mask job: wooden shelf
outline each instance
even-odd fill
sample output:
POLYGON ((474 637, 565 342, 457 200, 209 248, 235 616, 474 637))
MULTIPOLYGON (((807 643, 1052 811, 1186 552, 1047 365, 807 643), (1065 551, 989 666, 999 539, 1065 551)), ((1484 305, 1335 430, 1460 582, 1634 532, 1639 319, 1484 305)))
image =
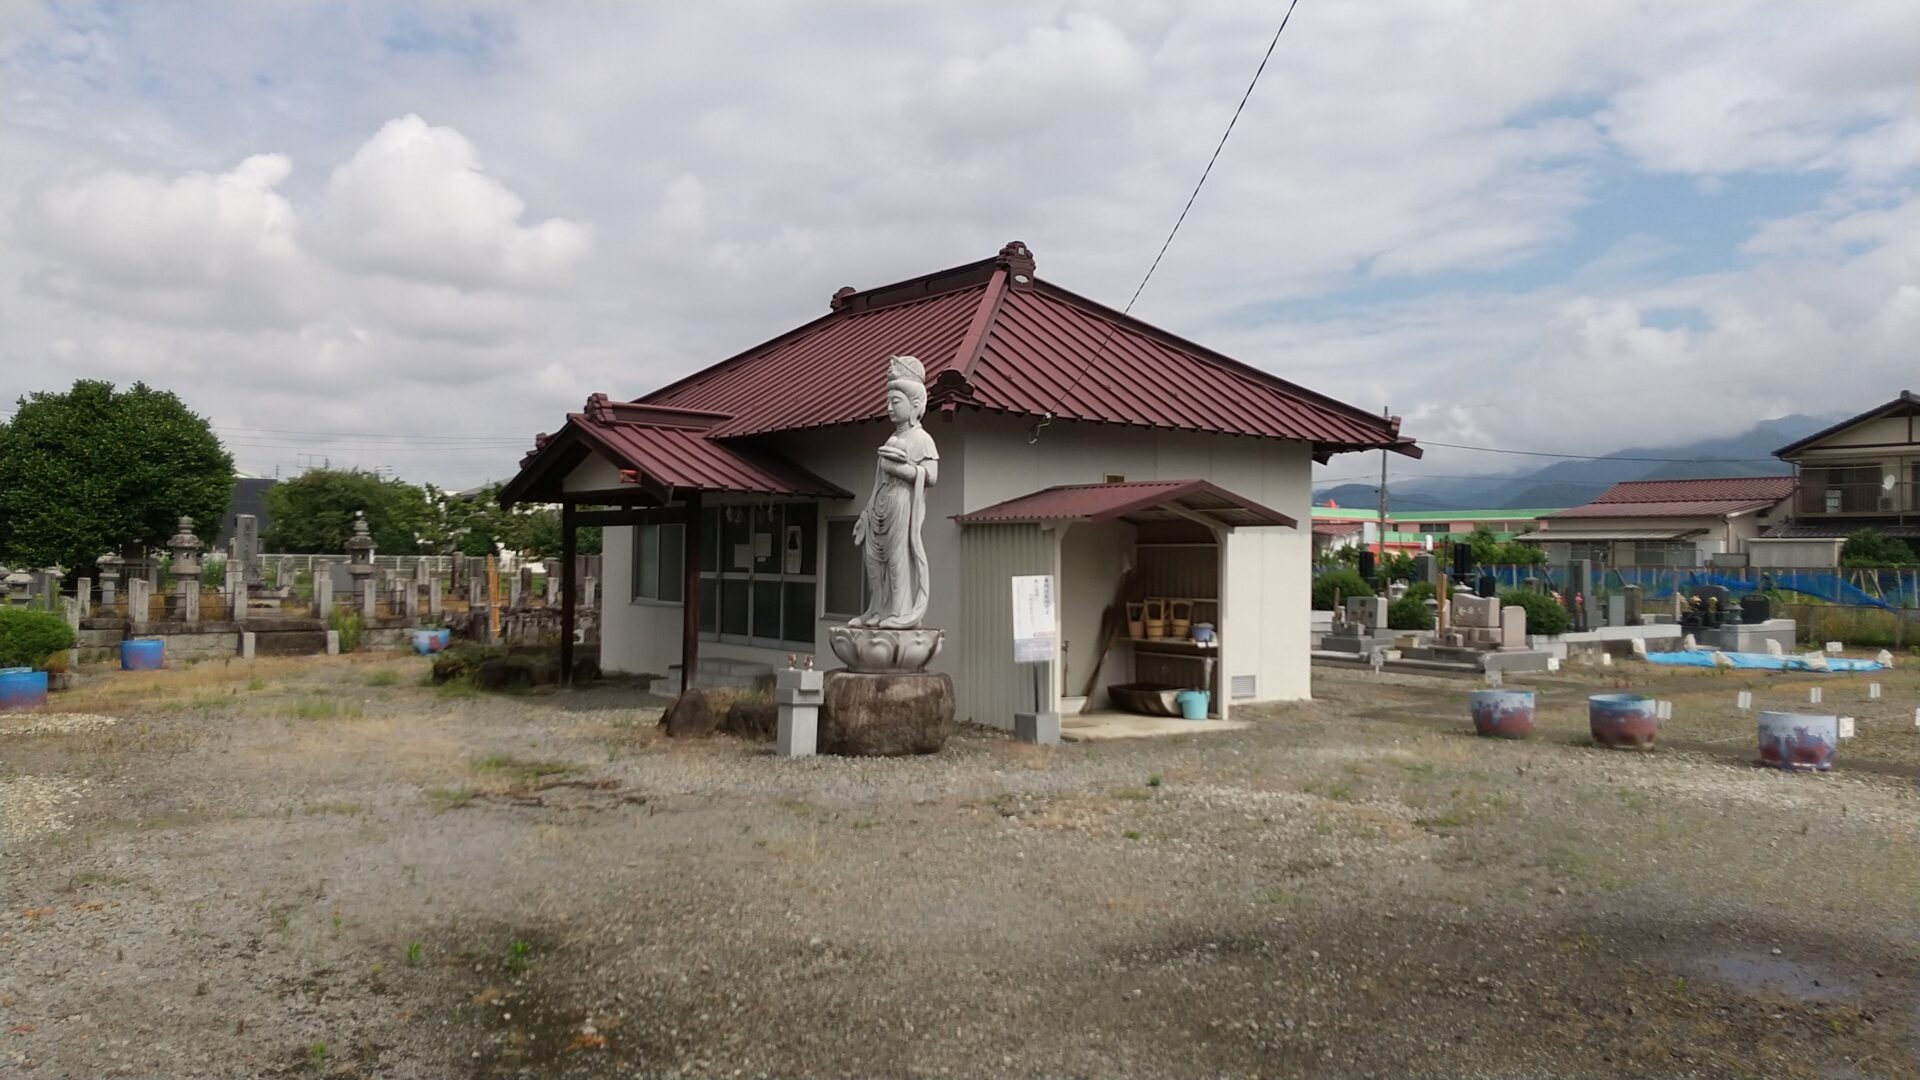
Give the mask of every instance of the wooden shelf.
POLYGON ((1185 639, 1161 638, 1130 638, 1120 638, 1137 646, 1147 646, 1163 648, 1180 653, 1217 654, 1219 649, 1218 642, 1200 643, 1185 639))

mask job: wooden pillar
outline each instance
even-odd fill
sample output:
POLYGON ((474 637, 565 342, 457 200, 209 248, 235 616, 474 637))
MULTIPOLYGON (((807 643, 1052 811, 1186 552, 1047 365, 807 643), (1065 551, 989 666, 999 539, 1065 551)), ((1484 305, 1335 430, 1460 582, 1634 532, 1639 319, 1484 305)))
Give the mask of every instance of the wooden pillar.
POLYGON ((683 531, 684 577, 683 592, 682 663, 681 689, 683 693, 693 687, 698 659, 700 612, 700 584, 702 539, 702 524, 701 493, 697 490, 687 493, 684 499, 686 516, 683 531))
POLYGON ((562 502, 561 515, 562 547, 560 562, 562 567, 560 660, 562 685, 571 685, 574 668, 574 642, 577 598, 576 539, 577 527, 575 502, 562 502))

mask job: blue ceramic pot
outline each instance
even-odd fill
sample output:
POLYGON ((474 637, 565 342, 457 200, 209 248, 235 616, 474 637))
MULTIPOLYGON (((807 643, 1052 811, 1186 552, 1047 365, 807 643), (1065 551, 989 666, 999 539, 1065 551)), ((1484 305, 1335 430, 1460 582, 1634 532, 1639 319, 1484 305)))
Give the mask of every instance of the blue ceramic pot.
POLYGON ((123 670, 132 671, 160 670, 164 662, 165 642, 159 638, 123 640, 120 647, 121 665, 123 670))
POLYGON ((1590 731, 1594 740, 1602 745, 1621 748, 1652 749, 1659 727, 1655 700, 1648 696, 1632 694, 1604 694, 1589 696, 1590 731))
POLYGON ((1534 732, 1536 717, 1535 692, 1518 690, 1483 690, 1473 692, 1470 697, 1470 706, 1476 733, 1482 736, 1515 739, 1527 737, 1534 732))
POLYGON ((1838 743, 1838 718, 1833 715, 1816 715, 1764 711, 1758 714, 1758 736, 1761 761, 1767 765, 1790 770, 1830 771, 1838 743))

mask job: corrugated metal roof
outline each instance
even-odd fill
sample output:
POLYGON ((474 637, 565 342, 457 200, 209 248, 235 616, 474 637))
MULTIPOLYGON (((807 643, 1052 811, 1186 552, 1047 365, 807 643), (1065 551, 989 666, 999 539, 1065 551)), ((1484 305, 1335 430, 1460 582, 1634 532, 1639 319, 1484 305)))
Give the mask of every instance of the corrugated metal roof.
POLYGON ((1774 506, 1778 499, 1758 500, 1643 502, 1594 503, 1549 515, 1547 520, 1591 518, 1696 517, 1716 517, 1774 506))
POLYGON ((1206 516, 1230 526, 1295 526, 1292 518, 1200 479, 1054 486, 955 517, 962 525, 1046 521, 1101 521, 1125 518, 1133 520, 1170 516, 1165 508, 1171 507, 1206 516))
POLYGON ((1647 528, 1643 529, 1625 528, 1553 528, 1519 535, 1514 538, 1519 542, 1551 542, 1673 540, 1685 538, 1703 533, 1703 529, 1667 528, 1647 528))
POLYGON ((938 374, 952 366, 958 346, 987 289, 978 284, 922 300, 861 311, 842 310, 641 399, 648 404, 726 412, 731 418, 715 427, 710 436, 722 438, 875 419, 885 414, 884 362, 887 355, 913 355, 923 362, 930 388, 938 374))
POLYGON ((1716 501, 1738 502, 1777 501, 1792 495, 1797 479, 1790 475, 1735 477, 1630 481, 1617 483, 1590 504, 1716 501))
POLYGON ((603 455, 633 483, 662 503, 691 491, 845 498, 851 494, 780 457, 741 441, 720 442, 709 435, 726 417, 715 413, 613 402, 598 394, 589 398, 584 412, 569 414, 563 431, 550 438, 543 435, 522 462, 520 471, 502 492, 503 503, 522 501, 538 492, 555 492, 568 472, 591 450, 603 455))
POLYGON ((1171 335, 1033 277, 1031 253, 1016 241, 994 258, 862 293, 842 290, 828 315, 643 398, 646 403, 724 412, 731 416, 710 433, 719 438, 879 419, 884 413, 883 359, 891 353, 912 354, 926 365, 932 409, 976 408, 1036 417, 1051 413, 1058 419, 1305 441, 1322 453, 1389 447, 1418 457, 1418 446, 1398 434, 1398 420, 1372 415, 1171 335))
POLYGON ((1920 541, 1920 524, 1902 524, 1896 519, 1847 519, 1849 520, 1816 523, 1788 522, 1773 525, 1762 533, 1763 539, 1845 539, 1861 529, 1870 528, 1890 537, 1920 541))

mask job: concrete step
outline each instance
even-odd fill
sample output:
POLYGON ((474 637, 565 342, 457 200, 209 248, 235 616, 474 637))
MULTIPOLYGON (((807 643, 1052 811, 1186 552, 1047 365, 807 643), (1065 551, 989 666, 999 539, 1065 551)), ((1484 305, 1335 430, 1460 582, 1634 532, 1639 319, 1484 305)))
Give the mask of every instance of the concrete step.
POLYGON ((322 630, 285 630, 264 632, 255 631, 255 655, 262 656, 324 655, 326 651, 326 632, 322 630))

